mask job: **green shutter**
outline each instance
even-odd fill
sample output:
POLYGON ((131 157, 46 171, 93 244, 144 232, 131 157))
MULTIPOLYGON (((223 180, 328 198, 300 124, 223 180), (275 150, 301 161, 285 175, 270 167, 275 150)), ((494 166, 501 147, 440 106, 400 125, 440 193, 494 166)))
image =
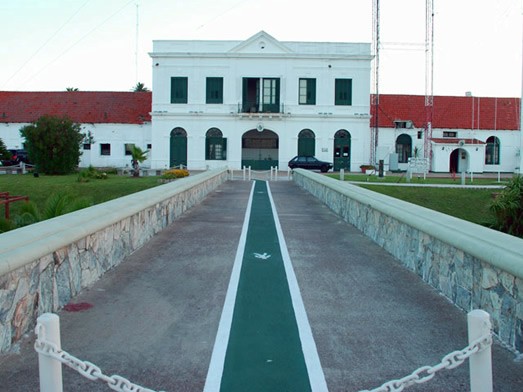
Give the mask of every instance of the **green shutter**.
POLYGON ((307 104, 314 105, 316 104, 316 79, 308 79, 307 84, 307 104))
POLYGON ((219 77, 208 77, 206 84, 206 103, 211 104, 219 104, 223 103, 223 78, 219 77))
POLYGON ((188 77, 171 77, 171 103, 188 103, 188 77))
POLYGON ((352 79, 335 79, 335 105, 352 105, 352 79))

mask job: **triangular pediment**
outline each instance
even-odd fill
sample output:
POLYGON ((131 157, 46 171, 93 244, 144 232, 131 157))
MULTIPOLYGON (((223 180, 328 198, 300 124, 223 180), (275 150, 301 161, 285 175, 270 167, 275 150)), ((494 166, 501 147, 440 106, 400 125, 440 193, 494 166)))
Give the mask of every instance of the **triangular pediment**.
POLYGON ((228 52, 233 53, 247 53, 245 54, 256 53, 279 54, 292 53, 292 50, 282 43, 277 40, 273 37, 264 31, 260 31, 260 32, 249 38, 233 48, 228 52))

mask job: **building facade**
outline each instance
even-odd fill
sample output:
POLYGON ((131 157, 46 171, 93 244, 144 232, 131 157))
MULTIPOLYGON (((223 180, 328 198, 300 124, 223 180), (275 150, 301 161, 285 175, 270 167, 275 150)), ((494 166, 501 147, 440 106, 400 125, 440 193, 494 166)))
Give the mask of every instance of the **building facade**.
POLYGON ((181 165, 197 168, 203 168, 227 165, 235 170, 249 165, 254 170, 264 170, 275 166, 284 169, 290 159, 297 155, 314 155, 320 159, 334 162, 335 169, 352 169, 369 160, 369 106, 371 57, 369 44, 337 43, 280 42, 263 31, 244 41, 154 41, 151 56, 153 64, 152 127, 152 167, 158 169, 181 165))
POLYGON ((297 155, 311 155, 334 164, 334 170, 359 171, 361 166, 383 160, 386 170, 407 170, 409 158, 426 158, 430 171, 443 173, 474 172, 519 172, 521 159, 520 98, 500 98, 435 96, 429 131, 424 96, 394 94, 379 96, 379 103, 370 93, 370 44, 348 43, 281 42, 263 31, 244 41, 154 41, 151 54, 153 81, 152 92, 0 92, 0 137, 10 149, 24 148, 19 129, 44 115, 66 116, 81 124, 86 137, 83 144, 80 166, 113 167, 125 168, 131 165, 131 151, 133 144, 148 151, 148 159, 140 166, 160 170, 182 165, 195 170, 226 166, 237 170, 247 165, 256 170, 267 170, 272 166, 286 171, 288 161, 297 155))

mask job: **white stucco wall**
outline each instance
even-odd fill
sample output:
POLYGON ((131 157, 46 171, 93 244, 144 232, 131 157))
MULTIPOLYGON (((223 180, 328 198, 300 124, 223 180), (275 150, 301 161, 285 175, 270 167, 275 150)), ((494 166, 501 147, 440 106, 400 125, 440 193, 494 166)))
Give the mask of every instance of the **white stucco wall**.
POLYGON ((227 140, 227 164, 233 168, 241 168, 242 152, 241 143, 243 134, 261 124, 278 135, 278 157, 280 169, 285 169, 289 160, 297 154, 298 133, 304 129, 311 129, 316 137, 316 157, 333 162, 334 133, 343 128, 350 133, 352 143, 351 170, 358 170, 359 165, 368 162, 370 151, 369 145, 370 81, 370 44, 299 43, 279 42, 262 32, 246 41, 154 41, 151 55, 153 65, 152 142, 154 146, 151 163, 153 168, 166 168, 169 164, 170 152, 169 148, 170 132, 178 126, 187 132, 188 167, 197 168, 213 167, 225 161, 205 161, 205 135, 208 129, 214 127, 219 128, 227 140), (238 115, 238 108, 243 98, 242 83, 243 77, 280 79, 280 105, 284 108, 282 113, 270 116, 266 114, 238 115), (298 83, 300 78, 316 78, 316 105, 298 105, 298 83), (352 106, 334 106, 334 87, 336 78, 352 80, 352 106), (188 104, 170 104, 171 77, 188 77, 188 104), (206 77, 223 77, 223 104, 206 104, 206 77))

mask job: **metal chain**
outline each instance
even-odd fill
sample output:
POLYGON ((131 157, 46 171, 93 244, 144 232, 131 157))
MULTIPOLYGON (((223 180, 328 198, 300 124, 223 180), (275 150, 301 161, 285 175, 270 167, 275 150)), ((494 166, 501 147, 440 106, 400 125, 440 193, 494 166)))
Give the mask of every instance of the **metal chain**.
POLYGON ((383 384, 382 386, 371 390, 363 390, 359 392, 401 392, 406 388, 415 384, 419 384, 424 383, 432 379, 438 371, 445 369, 454 369, 462 364, 472 355, 483 350, 492 344, 492 337, 490 333, 474 341, 468 346, 462 350, 450 353, 443 357, 439 364, 432 366, 424 366, 419 368, 409 375, 400 379, 392 380, 383 384))
POLYGON ((112 390, 122 392, 154 392, 156 391, 135 384, 124 378, 118 375, 106 376, 99 367, 88 361, 83 361, 64 351, 58 348, 56 344, 45 340, 44 329, 43 325, 37 324, 35 330, 37 337, 34 345, 35 351, 52 358, 62 363, 71 368, 90 380, 100 380, 106 383, 112 390))

